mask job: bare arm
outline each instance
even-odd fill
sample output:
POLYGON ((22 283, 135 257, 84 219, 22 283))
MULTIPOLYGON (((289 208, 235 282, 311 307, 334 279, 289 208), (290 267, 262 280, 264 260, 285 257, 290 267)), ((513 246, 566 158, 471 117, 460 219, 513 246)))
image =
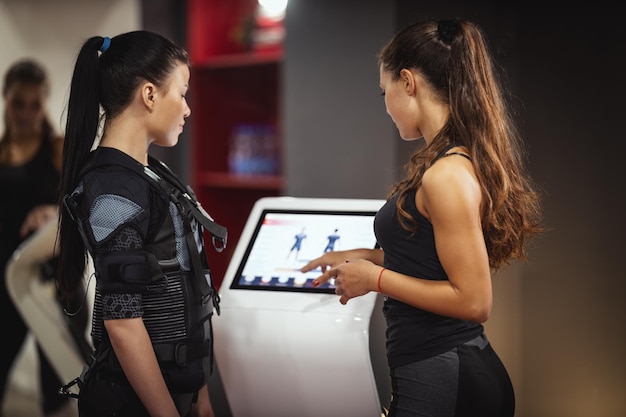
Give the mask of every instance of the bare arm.
POLYGON ((447 158, 439 161, 428 170, 424 176, 421 187, 416 196, 417 207, 433 224, 437 254, 450 281, 436 281, 407 276, 393 271, 385 270, 373 263, 364 261, 336 263, 318 279, 323 283, 331 277, 336 277, 337 294, 341 295, 340 301, 344 304, 351 298, 379 289, 388 296, 416 307, 441 315, 484 323, 491 311, 492 299, 491 274, 480 219, 481 192, 470 163, 460 158, 447 158))
POLYGON ((174 417, 179 415, 174 402, 163 379, 152 344, 144 324, 142 318, 105 320, 105 326, 110 338, 112 346, 127 377, 132 386, 151 416, 156 417, 174 417))
POLYGON ((485 322, 490 314, 492 306, 492 295, 491 276, 488 257, 481 224, 481 191, 470 161, 458 156, 441 159, 425 173, 422 190, 416 196, 417 205, 432 223, 433 227, 437 254, 449 280, 445 281, 433 281, 415 280, 416 289, 407 293, 404 301, 410 304, 441 315, 479 322, 485 322))

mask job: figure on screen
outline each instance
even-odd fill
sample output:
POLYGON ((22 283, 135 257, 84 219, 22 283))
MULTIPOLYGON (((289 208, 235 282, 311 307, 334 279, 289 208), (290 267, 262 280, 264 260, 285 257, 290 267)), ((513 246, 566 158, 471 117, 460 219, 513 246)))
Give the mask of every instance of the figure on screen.
POLYGON ((334 229, 333 233, 326 238, 328 238, 328 242, 326 248, 325 246, 324 252, 334 251, 336 242, 340 239, 340 235, 338 233, 338 229, 334 229))
POLYGON ((295 256, 294 260, 297 261, 302 244, 303 240, 308 236, 305 233, 305 227, 303 227, 299 233, 294 236, 295 240, 287 256, 287 261, 295 250, 295 256))

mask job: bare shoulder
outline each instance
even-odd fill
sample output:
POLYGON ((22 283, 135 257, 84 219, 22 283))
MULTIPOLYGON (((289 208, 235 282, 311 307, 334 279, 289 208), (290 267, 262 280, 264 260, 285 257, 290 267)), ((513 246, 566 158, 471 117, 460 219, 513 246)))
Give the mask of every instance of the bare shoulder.
POLYGON ((478 183, 472 163, 468 158, 458 154, 449 154, 436 161, 430 168, 426 170, 423 176, 422 181, 423 186, 427 188, 436 190, 440 188, 460 187, 464 188, 473 185, 478 185, 478 183))
POLYGON ((457 210, 465 211, 470 208, 479 208, 481 199, 481 189, 471 161, 462 155, 449 155, 438 160, 424 173, 420 190, 416 198, 416 203, 423 213, 427 214, 429 219, 435 212, 444 213, 448 212, 452 215, 458 215, 457 210))

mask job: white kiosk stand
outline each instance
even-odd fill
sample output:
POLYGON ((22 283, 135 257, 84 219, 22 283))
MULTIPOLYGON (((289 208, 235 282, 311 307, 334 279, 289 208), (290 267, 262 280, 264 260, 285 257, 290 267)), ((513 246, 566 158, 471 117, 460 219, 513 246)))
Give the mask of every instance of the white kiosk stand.
POLYGON ((319 270, 304 274, 298 271, 302 265, 326 251, 376 246, 373 228, 374 213, 384 204, 383 200, 371 200, 268 197, 260 200, 255 204, 236 247, 220 290, 222 315, 214 316, 215 354, 224 388, 233 417, 381 417, 381 401, 386 406, 389 399, 388 375, 384 347, 384 325, 379 294, 372 293, 351 300, 345 305, 340 304, 331 284, 316 289, 310 282, 320 274, 319 270))

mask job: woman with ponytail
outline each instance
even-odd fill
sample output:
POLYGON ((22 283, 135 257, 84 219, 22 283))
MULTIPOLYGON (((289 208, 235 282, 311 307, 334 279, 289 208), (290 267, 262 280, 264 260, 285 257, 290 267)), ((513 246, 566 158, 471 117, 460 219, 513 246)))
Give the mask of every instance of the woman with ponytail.
POLYGON ((528 241, 541 231, 539 195, 524 167, 522 143, 514 124, 481 29, 469 20, 421 21, 402 30, 382 49, 379 56, 380 84, 387 112, 404 140, 423 140, 423 145, 410 158, 403 178, 389 189, 387 201, 375 218, 374 229, 381 248, 327 253, 301 269, 306 272, 321 267, 324 272, 317 280, 318 284, 333 278, 341 303, 374 290, 384 295, 383 312, 387 321, 387 354, 391 377, 392 395, 388 417, 511 417, 515 410, 514 390, 506 369, 486 337, 483 324, 489 317, 492 309, 492 274, 514 259, 525 260, 528 241))
POLYGON ((203 239, 205 219, 192 218, 186 210, 198 205, 189 188, 182 184, 170 169, 149 154, 150 145, 171 147, 175 145, 191 112, 185 97, 189 88, 190 66, 187 52, 164 37, 148 31, 134 31, 111 38, 95 36, 84 43, 77 57, 69 97, 61 182, 60 258, 59 291, 66 298, 73 294, 83 277, 89 256, 93 259, 96 284, 92 336, 95 353, 76 382, 79 386, 78 403, 80 416, 213 416, 206 382, 212 365, 211 317, 218 300, 212 285, 203 239))

